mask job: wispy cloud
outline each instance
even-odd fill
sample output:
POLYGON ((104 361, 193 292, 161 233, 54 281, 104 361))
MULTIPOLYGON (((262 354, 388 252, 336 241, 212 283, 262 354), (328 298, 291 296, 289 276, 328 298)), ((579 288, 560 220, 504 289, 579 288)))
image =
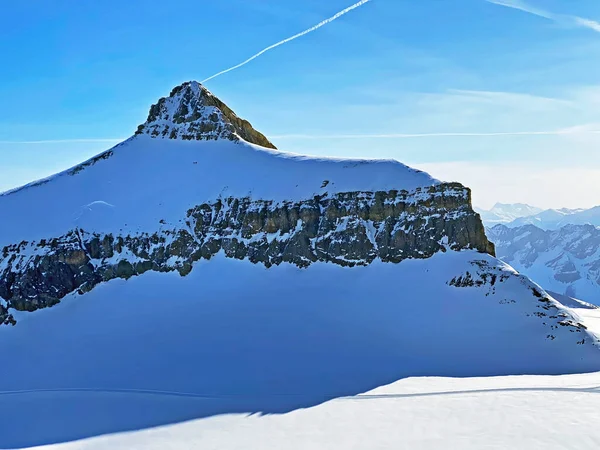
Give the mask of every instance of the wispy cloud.
POLYGON ((426 138, 453 137, 490 137, 513 136, 552 136, 569 135, 600 134, 600 129, 596 130, 588 129, 581 127, 571 127, 573 128, 545 131, 525 131, 503 132, 477 132, 473 133, 463 132, 442 132, 407 134, 337 134, 327 135, 295 134, 275 135, 269 136, 273 139, 308 139, 312 140, 327 139, 403 139, 426 138))
POLYGON ((515 9, 519 10, 539 16, 551 20, 556 20, 556 15, 541 9, 534 7, 523 2, 519 0, 485 0, 490 3, 515 9))
POLYGON ((472 189, 474 205, 487 209, 497 202, 510 203, 524 202, 544 208, 558 208, 562 207, 579 208, 588 208, 598 205, 599 201, 596 194, 600 188, 600 169, 592 167, 550 167, 539 164, 518 164, 513 161, 505 162, 498 161, 486 162, 455 161, 451 162, 410 164, 411 166, 427 172, 436 178, 447 181, 458 181, 472 189))
POLYGON ((584 27, 586 27, 598 32, 600 32, 600 23, 592 20, 579 17, 574 17, 575 22, 584 27))
POLYGON ((334 21, 355 9, 369 2, 371 0, 362 0, 339 12, 333 16, 306 30, 272 45, 262 50, 241 63, 220 72, 219 72, 212 76, 203 80, 202 83, 205 83, 215 78, 244 66, 265 53, 289 42, 306 35, 334 21))
POLYGON ((125 140, 124 138, 111 138, 107 139, 103 138, 104 139, 68 139, 46 140, 32 140, 28 141, 24 140, 20 141, 9 141, 11 140, 0 141, 0 144, 5 145, 23 145, 46 144, 56 144, 79 143, 116 143, 121 142, 125 140))
POLYGON ((590 29, 597 32, 600 32, 600 22, 577 16, 552 13, 543 9, 535 7, 521 0, 486 0, 487 2, 498 5, 519 10, 525 12, 568 26, 582 27, 590 29))

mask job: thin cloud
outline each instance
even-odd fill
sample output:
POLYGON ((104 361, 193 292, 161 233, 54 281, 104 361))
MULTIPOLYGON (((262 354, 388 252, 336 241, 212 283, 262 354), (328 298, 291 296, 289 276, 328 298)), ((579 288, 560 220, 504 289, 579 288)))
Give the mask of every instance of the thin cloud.
POLYGON ((576 128, 546 131, 527 131, 505 132, 486 132, 474 133, 452 132, 428 133, 402 134, 350 134, 328 135, 292 134, 269 136, 273 139, 307 139, 311 140, 326 139, 403 139, 426 138, 449 137, 490 137, 513 136, 548 136, 571 135, 594 134, 600 134, 600 130, 592 130, 576 128))
POLYGON ((557 16, 556 15, 541 9, 532 6, 518 0, 485 0, 490 3, 515 9, 525 12, 529 13, 551 20, 556 20, 557 16))
POLYGON ((597 32, 600 32, 600 23, 592 20, 579 17, 574 17, 574 20, 581 26, 589 28, 597 32))
POLYGON ((369 2, 371 0, 362 0, 357 3, 339 12, 333 16, 306 30, 293 36, 283 40, 266 48, 239 64, 217 73, 201 82, 203 84, 215 78, 244 66, 265 53, 289 42, 306 35, 334 21, 355 9, 369 2))
POLYGON ((69 139, 47 140, 16 141, 0 141, 0 144, 5 145, 24 145, 45 144, 86 143, 110 143, 121 142, 126 139, 118 138, 114 138, 110 139, 69 139))
POLYGON ((485 0, 489 3, 522 11, 528 13, 565 25, 587 28, 600 33, 600 22, 589 19, 571 15, 557 14, 532 6, 527 3, 520 0, 485 0))
POLYGON ((509 203, 523 202, 546 208, 568 207, 573 208, 588 208, 598 205, 597 193, 600 188, 600 170, 593 167, 572 166, 562 167, 553 167, 541 164, 525 164, 516 158, 504 161, 481 162, 467 161, 437 162, 408 162, 410 166, 424 171, 439 179, 447 181, 459 181, 472 189, 474 204, 485 209, 489 208, 498 201, 509 203))

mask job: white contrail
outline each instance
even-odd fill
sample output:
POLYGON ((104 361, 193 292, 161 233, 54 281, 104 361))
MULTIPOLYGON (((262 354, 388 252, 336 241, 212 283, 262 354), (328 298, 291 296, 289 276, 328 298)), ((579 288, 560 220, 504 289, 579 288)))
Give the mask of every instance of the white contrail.
POLYGON ((371 0, 362 0, 357 3, 341 11, 333 16, 306 30, 293 36, 279 42, 268 47, 241 63, 218 73, 200 82, 203 84, 219 76, 237 69, 245 65, 269 51, 273 49, 310 33, 330 23, 351 11, 361 6, 370 1, 371 0))

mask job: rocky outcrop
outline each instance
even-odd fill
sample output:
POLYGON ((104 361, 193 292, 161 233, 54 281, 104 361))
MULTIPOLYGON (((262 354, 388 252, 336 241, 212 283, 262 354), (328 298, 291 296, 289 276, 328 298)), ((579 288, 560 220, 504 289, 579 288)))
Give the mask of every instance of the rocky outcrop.
MULTIPOLYGON (((470 262, 471 268, 461 275, 454 277, 446 283, 450 286, 462 289, 466 288, 481 289, 485 291, 485 297, 494 296, 498 297, 498 293, 503 291, 497 289, 501 284, 517 279, 524 288, 528 289, 537 300, 536 309, 526 314, 527 317, 534 317, 541 320, 541 326, 547 330, 546 339, 552 341, 556 340, 560 329, 568 329, 570 333, 580 333, 581 340, 577 340, 576 345, 584 345, 586 341, 585 331, 587 327, 562 308, 560 302, 543 291, 524 275, 514 273, 498 265, 490 265, 488 261, 482 260, 475 260, 470 262)), ((516 305, 520 299, 513 297, 500 297, 498 304, 503 305, 516 305)), ((582 307, 581 304, 575 307, 582 307)))
POLYGON ((226 105, 203 86, 197 82, 187 82, 174 88, 168 98, 161 98, 156 104, 151 107, 146 123, 139 126, 136 135, 143 134, 156 138, 191 140, 214 140, 223 139, 233 141, 243 140, 266 148, 276 148, 264 135, 254 129, 248 121, 240 118, 226 105))
POLYGON ((164 272, 177 271, 183 276, 189 274, 195 261, 211 258, 220 253, 229 258, 244 259, 267 267, 287 263, 303 268, 320 261, 349 267, 369 265, 376 260, 397 264, 406 259, 428 258, 436 253, 451 250, 473 249, 494 255, 494 246, 487 240, 480 218, 470 207, 470 191, 459 184, 441 184, 413 191, 352 192, 317 196, 309 199, 277 203, 249 198, 223 198, 191 208, 178 227, 168 227, 164 221, 157 223, 156 232, 131 235, 98 234, 76 229, 64 235, 37 242, 23 242, 3 248, 0 255, 0 295, 8 304, 0 310, 0 321, 10 323, 9 309, 31 311, 53 305, 72 292, 86 293, 100 283, 117 278, 129 278, 149 271, 164 272))

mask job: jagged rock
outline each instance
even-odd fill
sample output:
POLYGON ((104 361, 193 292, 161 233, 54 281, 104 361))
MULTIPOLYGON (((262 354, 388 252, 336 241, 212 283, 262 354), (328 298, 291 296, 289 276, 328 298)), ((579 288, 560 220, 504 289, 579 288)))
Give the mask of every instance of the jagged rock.
POLYGON ((195 82, 187 82, 173 89, 169 97, 160 99, 157 104, 151 107, 146 123, 139 126, 136 134, 147 134, 154 138, 193 140, 213 140, 224 139, 232 141, 242 140, 267 148, 276 148, 264 135, 254 129, 249 122, 238 117, 231 109, 199 83, 195 82))
MULTIPOLYGON (((11 224, 16 241, 26 236, 31 241, 13 242, 4 236, 0 258, 0 323, 13 323, 9 310, 31 311, 55 305, 70 293, 87 293, 100 283, 118 278, 127 279, 149 272, 178 272, 184 277, 192 271, 194 262, 213 258, 217 254, 270 267, 286 263, 305 268, 316 262, 326 262, 346 267, 365 266, 377 260, 389 263, 399 263, 407 259, 428 258, 437 253, 452 250, 472 249, 494 255, 494 247, 486 238, 481 220, 471 207, 470 191, 458 183, 442 183, 421 172, 392 161, 371 162, 356 160, 315 164, 294 156, 251 149, 245 142, 275 149, 265 137, 197 82, 186 82, 151 107, 147 122, 139 127, 135 137, 53 178, 54 182, 80 189, 80 180, 92 180, 82 202, 76 200, 60 213, 46 236, 44 226, 23 234, 11 224), (110 167, 123 178, 139 161, 150 162, 141 151, 148 147, 155 147, 151 155, 163 155, 171 168, 166 187, 169 195, 154 203, 142 226, 130 226, 115 211, 138 207, 129 201, 119 205, 121 196, 126 197, 131 184, 138 184, 137 196, 147 183, 160 183, 163 177, 161 161, 146 167, 152 174, 151 181, 116 182, 110 167), (290 167, 297 178, 290 183, 278 180, 260 194, 260 188, 271 170, 287 171, 290 167), (166 141, 173 140, 221 140, 223 145, 190 146, 166 141), (232 167, 231 156, 250 152, 249 167, 232 167), (208 182, 199 178, 214 170, 232 171, 227 177, 208 182), (161 217, 162 201, 179 204, 161 217), (186 190, 178 189, 180 169, 187 174, 182 180, 186 190), (237 184, 240 175, 245 185, 228 191, 232 181, 237 184), (213 156, 224 156, 223 162, 213 169, 213 156), (305 169, 319 176, 308 183, 305 169), (288 183, 286 195, 278 195, 278 189, 288 183), (183 150, 187 156, 183 159, 171 153, 183 150), (391 190, 391 186, 402 186, 409 190, 391 190), (354 183, 354 176, 366 178, 354 183)), ((5 201, 17 209, 40 187, 38 182, 6 196, 5 201)), ((63 206, 39 204, 29 211, 57 211, 63 206)), ((45 215, 34 215, 30 222, 39 223, 45 215)), ((153 196, 144 192, 141 196, 145 201, 153 196)))
MULTIPOLYGON (((231 197, 200 205, 189 210, 181 228, 124 236, 90 234, 80 229, 74 230, 61 237, 9 246, 2 249, 0 264, 0 296, 6 300, 9 308, 30 311, 54 305, 71 292, 85 293, 101 282, 119 278, 127 279, 150 271, 165 272, 178 271, 183 277, 191 272, 193 263, 201 259, 210 259, 222 251, 227 258, 245 259, 269 267, 287 262, 303 268, 319 260, 345 266, 367 265, 378 259, 385 262, 398 263, 406 259, 427 258, 440 251, 473 249, 494 255, 494 247, 487 239, 481 222, 470 206, 470 193, 461 184, 437 184, 411 193, 405 191, 353 192, 319 196, 301 201, 275 203, 271 201, 231 197)), ((0 311, 0 319, 7 320, 6 312, 0 311)))

